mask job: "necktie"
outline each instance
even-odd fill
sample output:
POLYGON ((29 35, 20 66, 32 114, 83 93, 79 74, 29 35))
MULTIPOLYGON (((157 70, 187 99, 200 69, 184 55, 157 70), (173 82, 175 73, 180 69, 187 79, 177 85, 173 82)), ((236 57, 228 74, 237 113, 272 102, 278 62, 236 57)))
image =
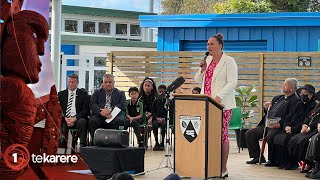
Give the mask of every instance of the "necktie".
POLYGON ((69 101, 68 101, 66 113, 66 117, 70 117, 72 104, 74 96, 74 93, 72 92, 71 91, 70 96, 69 101))

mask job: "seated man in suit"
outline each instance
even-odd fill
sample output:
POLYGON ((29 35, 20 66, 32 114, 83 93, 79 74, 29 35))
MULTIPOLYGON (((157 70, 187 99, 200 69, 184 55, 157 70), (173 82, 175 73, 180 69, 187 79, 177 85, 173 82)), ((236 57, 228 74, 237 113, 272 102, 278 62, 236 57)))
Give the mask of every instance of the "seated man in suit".
MULTIPOLYGON (((300 101, 301 101, 299 97, 296 92, 298 85, 298 81, 294 78, 287 78, 283 84, 282 89, 283 95, 275 96, 272 100, 272 102, 265 102, 265 114, 270 107, 269 114, 268 118, 274 118, 276 117, 281 118, 280 123, 271 125, 267 129, 266 134, 266 138, 268 145, 268 157, 271 161, 273 150, 274 137, 281 132, 283 125, 283 121, 290 111, 290 109, 300 101)), ((248 164, 255 164, 259 162, 260 150, 259 141, 263 136, 264 129, 266 121, 266 115, 264 115, 262 119, 259 123, 257 127, 251 129, 246 132, 245 136, 248 148, 250 158, 254 158, 252 160, 245 162, 248 164)), ((274 162, 268 161, 264 166, 275 166, 274 162)), ((263 163, 267 160, 262 156, 261 163, 263 163)))
MULTIPOLYGON (((75 74, 70 74, 68 77, 68 88, 58 93, 58 95, 60 103, 63 113, 63 117, 65 121, 67 126, 70 128, 77 128, 78 130, 78 136, 80 139, 80 146, 86 146, 87 130, 88 119, 89 111, 89 103, 88 94, 85 90, 81 89, 78 89, 78 83, 79 85, 78 76, 75 74)), ((65 125, 65 123, 61 124, 65 125)))
POLYGON ((99 128, 112 129, 119 129, 119 126, 124 126, 124 122, 121 112, 109 123, 104 120, 112 118, 111 111, 116 107, 122 110, 126 109, 125 108, 126 102, 125 92, 121 91, 114 87, 114 76, 110 74, 105 74, 103 77, 103 82, 101 86, 102 88, 94 92, 90 100, 90 108, 92 112, 92 115, 89 121, 89 129, 92 139, 94 138, 94 134, 95 130, 99 128))

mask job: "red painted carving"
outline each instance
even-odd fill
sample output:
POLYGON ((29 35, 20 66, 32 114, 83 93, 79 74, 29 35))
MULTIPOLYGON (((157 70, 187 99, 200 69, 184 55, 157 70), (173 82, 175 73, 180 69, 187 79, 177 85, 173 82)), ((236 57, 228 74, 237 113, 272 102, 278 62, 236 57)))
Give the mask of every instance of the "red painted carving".
POLYGON ((1 119, 0 124, 1 155, 0 166, 0 176, 5 179, 13 178, 23 173, 26 168, 13 170, 5 164, 3 158, 5 150, 12 144, 20 144, 28 148, 33 131, 36 116, 43 119, 43 117, 47 118, 43 136, 37 137, 39 141, 43 141, 41 151, 50 154, 55 154, 57 150, 61 113, 61 108, 58 101, 55 85, 51 89, 49 99, 44 106, 38 103, 38 110, 47 108, 45 111, 37 112, 37 105, 35 97, 33 93, 27 84, 32 83, 37 83, 39 80, 39 74, 42 65, 38 55, 44 55, 44 43, 48 37, 48 24, 45 18, 41 15, 35 12, 26 10, 20 11, 23 0, 14 0, 12 6, 5 0, 1 0, 1 18, 4 22, 1 26, 0 36, 2 48, 1 53, 1 72, 0 81, 1 85, 0 92, 1 119))
POLYGON ((60 133, 59 129, 61 122, 62 112, 58 99, 57 92, 55 86, 52 86, 51 89, 49 98, 49 102, 47 103, 47 107, 48 113, 46 117, 46 121, 44 133, 42 144, 42 153, 50 154, 51 155, 56 154, 58 147, 58 142, 60 133))

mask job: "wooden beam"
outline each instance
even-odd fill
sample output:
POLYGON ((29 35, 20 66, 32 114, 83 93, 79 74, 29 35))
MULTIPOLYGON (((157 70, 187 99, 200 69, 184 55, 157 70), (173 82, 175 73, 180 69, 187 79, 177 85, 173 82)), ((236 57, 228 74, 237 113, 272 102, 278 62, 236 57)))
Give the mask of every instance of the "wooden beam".
POLYGON ((263 53, 259 53, 259 68, 260 66, 259 71, 259 90, 260 88, 259 97, 259 103, 260 107, 258 112, 259 116, 259 119, 262 119, 262 115, 263 116, 261 108, 263 107, 264 100, 263 95, 264 97, 264 55, 263 53))

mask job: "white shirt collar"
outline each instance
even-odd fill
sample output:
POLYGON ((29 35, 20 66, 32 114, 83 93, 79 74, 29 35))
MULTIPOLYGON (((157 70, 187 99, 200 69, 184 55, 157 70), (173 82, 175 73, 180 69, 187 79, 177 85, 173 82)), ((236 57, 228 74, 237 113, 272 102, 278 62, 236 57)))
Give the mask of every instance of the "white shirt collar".
POLYGON ((68 89, 68 93, 71 94, 72 91, 73 93, 76 94, 77 88, 73 91, 69 90, 71 89, 68 89))

